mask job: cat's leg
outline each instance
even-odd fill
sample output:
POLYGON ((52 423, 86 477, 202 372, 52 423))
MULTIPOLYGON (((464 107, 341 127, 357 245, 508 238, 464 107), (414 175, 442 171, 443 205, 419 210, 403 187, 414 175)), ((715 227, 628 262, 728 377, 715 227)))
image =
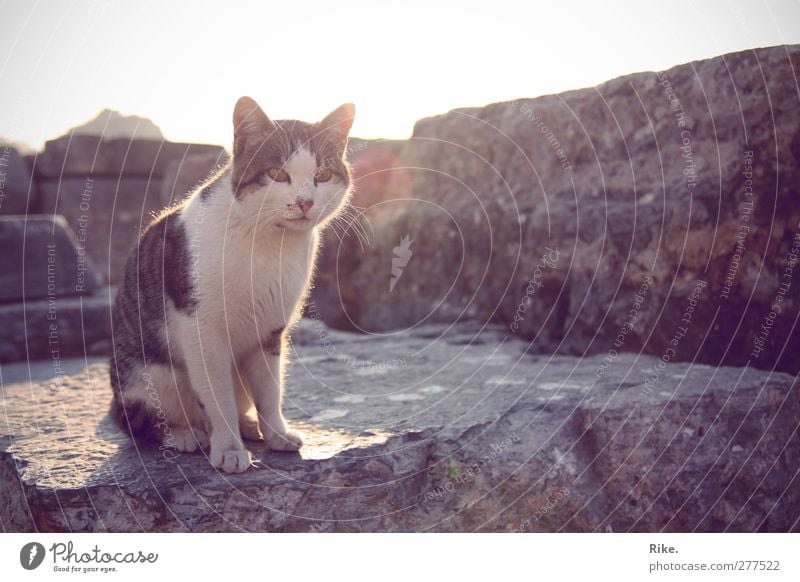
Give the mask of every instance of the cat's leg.
POLYGON ((173 411, 171 415, 170 428, 174 438, 174 445, 179 452, 193 453, 202 449, 207 449, 210 443, 203 407, 191 387, 187 370, 182 367, 175 366, 171 368, 165 368, 163 374, 167 376, 164 380, 165 384, 173 386, 178 399, 170 404, 173 411))
POLYGON ((259 425, 265 441, 270 449, 281 451, 298 451, 302 446, 302 439, 295 433, 290 431, 281 410, 282 402, 283 368, 279 347, 266 346, 266 349, 256 351, 248 356, 243 363, 244 373, 258 413, 259 425))
POLYGON ((250 466, 251 458, 249 451, 243 445, 239 429, 238 413, 231 366, 230 348, 224 335, 204 326, 198 326, 196 320, 188 320, 185 328, 183 350, 191 386, 201 404, 211 430, 209 461, 215 467, 230 473, 243 472, 250 466))
POLYGON ((264 440, 259 428, 258 416, 253 399, 242 372, 238 370, 234 369, 234 379, 236 394, 237 407, 239 415, 239 427, 242 438, 248 440, 259 441, 264 440))
POLYGON ((208 446, 208 437, 204 429, 203 416, 193 393, 189 388, 186 371, 178 366, 174 368, 164 365, 141 365, 127 379, 125 386, 120 392, 120 401, 117 406, 118 422, 136 437, 156 441, 165 448, 189 453, 208 446))

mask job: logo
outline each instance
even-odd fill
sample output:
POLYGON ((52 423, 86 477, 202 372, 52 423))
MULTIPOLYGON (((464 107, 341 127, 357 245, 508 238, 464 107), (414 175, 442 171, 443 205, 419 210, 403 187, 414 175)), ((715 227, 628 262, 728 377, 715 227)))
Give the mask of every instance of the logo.
POLYGON ((37 542, 30 542, 23 546, 20 552, 20 562, 23 568, 27 570, 33 570, 40 566, 45 557, 45 549, 43 545, 37 542))
POLYGON ((392 292, 403 273, 403 270, 407 265, 413 254, 410 248, 413 241, 407 234, 401 238, 400 245, 393 248, 394 257, 392 259, 391 277, 389 287, 390 292, 392 292))

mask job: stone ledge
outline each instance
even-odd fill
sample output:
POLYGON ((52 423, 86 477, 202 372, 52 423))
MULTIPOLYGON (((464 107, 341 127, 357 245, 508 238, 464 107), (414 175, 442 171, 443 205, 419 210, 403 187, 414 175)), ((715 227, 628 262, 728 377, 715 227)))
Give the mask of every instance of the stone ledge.
POLYGON ((223 475, 211 469, 202 455, 167 456, 155 449, 138 449, 110 423, 107 413, 110 396, 105 362, 69 360, 71 375, 49 380, 48 363, 4 365, 0 438, 0 522, 5 531, 773 531, 796 531, 800 528, 799 441, 800 393, 796 377, 745 369, 668 363, 650 389, 656 358, 622 353, 599 382, 594 374, 603 358, 543 357, 528 354, 528 344, 493 328, 427 326, 406 334, 369 337, 326 330, 317 323, 304 320, 293 344, 295 355, 288 382, 287 413, 307 441, 301 454, 273 453, 251 444, 258 466, 241 475, 223 475))
POLYGON ((108 139, 95 135, 67 135, 46 142, 44 151, 35 156, 32 162, 36 179, 62 179, 68 177, 84 178, 88 176, 119 178, 123 176, 135 176, 147 178, 160 177, 165 173, 169 164, 176 159, 182 159, 192 154, 209 153, 221 153, 224 149, 217 145, 170 142, 165 140, 120 138, 108 139))

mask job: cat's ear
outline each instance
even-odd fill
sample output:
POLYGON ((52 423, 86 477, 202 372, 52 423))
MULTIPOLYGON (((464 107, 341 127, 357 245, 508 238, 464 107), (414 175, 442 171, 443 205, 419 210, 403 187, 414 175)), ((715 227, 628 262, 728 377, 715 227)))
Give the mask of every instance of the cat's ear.
POLYGON ((352 126, 355 114, 355 105, 351 103, 346 103, 337 108, 323 119, 318 125, 324 131, 329 132, 335 135, 345 144, 352 126))
POLYGON ((234 147, 238 149, 248 145, 261 143, 269 133, 275 129, 274 123, 270 120, 257 103, 251 97, 243 96, 238 100, 234 109, 233 117, 234 133, 234 147))

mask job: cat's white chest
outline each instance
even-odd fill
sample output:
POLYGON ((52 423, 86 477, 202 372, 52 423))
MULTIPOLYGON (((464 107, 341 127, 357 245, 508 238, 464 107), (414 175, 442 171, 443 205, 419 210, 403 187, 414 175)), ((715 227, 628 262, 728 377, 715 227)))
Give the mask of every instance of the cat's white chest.
POLYGON ((244 350, 266 337, 273 331, 286 327, 292 323, 309 281, 314 240, 307 238, 287 242, 279 238, 268 248, 251 247, 238 249, 231 248, 226 254, 221 270, 222 275, 219 286, 221 308, 225 314, 226 324, 232 345, 244 350))

